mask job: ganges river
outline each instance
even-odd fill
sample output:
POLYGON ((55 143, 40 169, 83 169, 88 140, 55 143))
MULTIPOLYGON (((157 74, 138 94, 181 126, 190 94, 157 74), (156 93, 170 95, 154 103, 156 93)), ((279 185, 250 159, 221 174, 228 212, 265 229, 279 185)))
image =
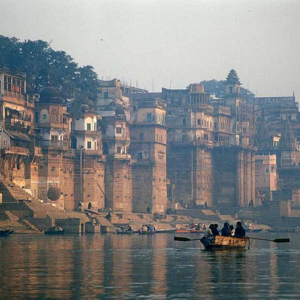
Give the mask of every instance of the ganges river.
MULTIPOLYGON (((174 234, 157 233, 156 235, 122 235, 110 234, 49 236, 39 235, 14 235, 0 239, 0 299, 191 299, 300 299, 300 234, 292 233, 272 234, 262 232, 251 236, 271 239, 287 237, 291 238, 291 243, 278 244, 273 242, 252 240, 250 250, 234 252, 205 252, 199 241, 183 242, 174 241, 174 234)), ((200 238, 199 234, 191 234, 187 237, 200 238)))

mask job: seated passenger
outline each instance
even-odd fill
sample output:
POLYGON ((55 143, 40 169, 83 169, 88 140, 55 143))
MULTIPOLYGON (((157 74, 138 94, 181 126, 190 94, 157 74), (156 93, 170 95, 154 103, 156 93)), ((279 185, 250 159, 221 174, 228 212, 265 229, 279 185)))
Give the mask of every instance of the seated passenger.
POLYGON ((213 224, 213 228, 212 231, 214 236, 215 236, 219 235, 219 232, 217 228, 218 228, 218 224, 213 224))
POLYGON ((244 238, 246 235, 245 229, 242 226, 241 222, 237 222, 236 225, 235 233, 235 237, 242 238, 244 238))
POLYGON ((228 237, 230 236, 230 232, 229 223, 225 222, 224 225, 224 226, 221 231, 222 236, 226 236, 228 237))
POLYGON ((206 229, 204 237, 207 238, 213 238, 214 236, 213 232, 214 228, 214 226, 212 223, 207 230, 206 229))
POLYGON ((231 225, 229 226, 230 232, 230 236, 233 237, 235 236, 235 230, 233 225, 231 225))

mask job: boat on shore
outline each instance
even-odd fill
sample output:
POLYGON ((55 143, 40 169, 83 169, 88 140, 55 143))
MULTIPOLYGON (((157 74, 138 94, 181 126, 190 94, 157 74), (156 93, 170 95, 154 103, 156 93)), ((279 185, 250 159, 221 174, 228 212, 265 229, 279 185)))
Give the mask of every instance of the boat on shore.
POLYGON ((156 233, 156 231, 154 231, 146 230, 148 231, 144 230, 139 230, 139 234, 147 235, 151 235, 156 233))
POLYGON ((44 231, 44 234, 53 235, 60 235, 64 234, 65 230, 58 226, 52 226, 54 227, 50 227, 48 230, 44 231))
POLYGON ((250 246, 250 239, 248 238, 240 238, 221 236, 215 236, 215 238, 208 239, 204 237, 200 239, 201 243, 202 243, 206 250, 212 250, 210 251, 219 250, 245 250, 247 245, 250 246))
POLYGON ((126 235, 131 234, 138 233, 138 231, 128 230, 126 231, 116 231, 116 234, 121 235, 126 235))
POLYGON ((0 237, 3 237, 11 235, 14 231, 12 230, 6 229, 8 230, 0 230, 0 237))

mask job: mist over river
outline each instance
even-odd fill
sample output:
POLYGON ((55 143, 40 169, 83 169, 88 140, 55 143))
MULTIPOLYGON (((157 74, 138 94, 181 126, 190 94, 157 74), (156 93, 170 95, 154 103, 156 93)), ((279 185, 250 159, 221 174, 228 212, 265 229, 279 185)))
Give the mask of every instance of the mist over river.
MULTIPOLYGON (((71 235, 57 236, 35 235, 14 235, 0 239, 0 299, 300 299, 300 233, 271 234, 263 232, 250 236, 271 239, 289 237, 292 242, 278 244, 273 242, 252 240, 250 249, 246 251, 211 252, 205 251, 199 241, 183 242, 174 241, 174 234, 138 235, 117 235, 113 234, 101 235, 71 235)), ((197 238, 203 235, 194 234, 185 236, 197 238)))

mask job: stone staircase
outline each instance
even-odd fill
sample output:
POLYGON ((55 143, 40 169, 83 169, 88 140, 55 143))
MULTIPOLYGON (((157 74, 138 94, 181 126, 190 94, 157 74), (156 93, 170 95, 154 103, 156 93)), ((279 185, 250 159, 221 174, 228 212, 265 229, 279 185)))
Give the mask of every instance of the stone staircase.
POLYGON ((41 232, 37 227, 27 220, 25 219, 24 219, 20 221, 21 223, 21 224, 25 225, 28 229, 33 231, 37 233, 41 233, 41 232))
POLYGON ((5 202, 11 202, 26 201, 30 201, 32 197, 31 195, 22 189, 22 188, 15 184, 10 182, 6 182, 2 181, 0 184, 0 191, 2 194, 2 201, 5 202))
POLYGON ((24 224, 24 223, 20 218, 9 211, 5 211, 5 213, 8 218, 8 219, 4 221, 0 221, 0 228, 4 230, 5 229, 15 230, 15 233, 34 233, 34 230, 33 230, 24 224))

